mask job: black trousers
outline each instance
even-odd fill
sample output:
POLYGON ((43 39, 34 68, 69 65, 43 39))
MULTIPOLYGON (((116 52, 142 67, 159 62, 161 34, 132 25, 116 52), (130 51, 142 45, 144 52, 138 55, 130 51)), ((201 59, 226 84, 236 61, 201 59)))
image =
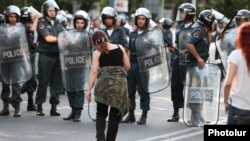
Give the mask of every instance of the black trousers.
POLYGON ((176 108, 183 108, 184 104, 184 95, 183 97, 184 91, 183 92, 184 88, 184 82, 182 81, 185 81, 185 75, 186 71, 184 67, 179 66, 178 62, 172 65, 172 69, 171 86, 171 99, 173 103, 173 107, 176 108))
POLYGON ((137 63, 131 63, 131 67, 129 71, 128 72, 127 78, 128 88, 129 97, 130 101, 130 105, 129 109, 130 111, 134 111, 136 108, 136 91, 137 89, 139 96, 140 94, 140 109, 144 111, 149 111, 150 109, 150 94, 144 91, 143 89, 143 85, 141 81, 139 69, 139 67, 137 63))
POLYGON ((84 100, 85 96, 84 91, 80 91, 72 92, 67 91, 67 94, 70 107, 73 108, 83 109, 84 100))
POLYGON ((38 83, 38 87, 35 102, 37 104, 42 104, 46 102, 47 94, 47 90, 48 84, 50 87, 50 104, 59 104, 59 96, 62 92, 63 90, 62 79, 60 63, 59 56, 55 57, 52 57, 44 55, 40 53, 39 52, 38 69, 38 77, 37 75, 38 83))
POLYGON ((101 103, 97 102, 96 125, 96 138, 100 140, 111 141, 115 141, 116 139, 117 134, 120 120, 121 119, 121 115, 118 109, 116 108, 110 107, 110 111, 108 112, 109 106, 101 103), (108 126, 107 130, 106 139, 105 136, 106 118, 108 115, 108 114, 109 112, 108 126))

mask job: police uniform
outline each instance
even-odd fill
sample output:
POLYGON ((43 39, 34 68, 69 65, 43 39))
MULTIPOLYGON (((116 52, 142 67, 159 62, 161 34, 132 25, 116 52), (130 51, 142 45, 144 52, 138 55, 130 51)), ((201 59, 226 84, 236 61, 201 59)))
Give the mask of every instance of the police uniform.
MULTIPOLYGON (((66 89, 67 93, 69 104, 72 110, 70 115, 67 117, 62 119, 67 120, 71 120, 72 118, 74 122, 80 122, 81 110, 82 112, 84 102, 85 94, 83 89, 84 85, 88 82, 85 82, 87 76, 85 75, 89 68, 82 64, 87 62, 84 61, 89 61, 90 59, 91 53, 91 49, 89 44, 87 43, 89 42, 80 42, 86 40, 82 38, 78 38, 81 46, 77 46, 72 44, 71 43, 68 47, 69 54, 76 55, 77 52, 79 54, 82 55, 84 51, 85 54, 84 57, 87 60, 81 61, 77 61, 73 63, 75 64, 67 64, 70 65, 79 66, 77 67, 70 68, 67 70, 65 70, 65 80, 68 81, 66 85, 67 85, 68 89, 67 90, 66 89), (89 52, 88 53, 88 54, 85 53, 89 52)), ((87 34, 89 38, 89 32, 88 34, 86 30, 80 31, 85 33, 81 33, 83 34, 87 34)))
POLYGON ((169 29, 165 30, 163 30, 164 32, 164 40, 168 45, 168 47, 172 47, 173 45, 172 40, 173 36, 171 30, 169 29))
POLYGON ((52 109, 55 105, 59 104, 59 94, 63 91, 62 80, 60 64, 58 44, 56 43, 50 43, 45 41, 45 36, 50 35, 57 37, 57 36, 59 32, 64 30, 63 26, 60 22, 56 20, 52 23, 48 20, 45 18, 41 18, 38 23, 38 25, 37 29, 39 45, 37 51, 39 52, 38 69, 38 76, 37 76, 39 84, 38 83, 38 88, 36 97, 35 102, 38 106, 42 104, 46 101, 46 96, 48 84, 50 84, 50 93, 51 95, 50 100, 50 104, 52 104, 52 109))
MULTIPOLYGON (((206 62, 209 56, 209 45, 207 33, 206 33, 204 28, 202 27, 204 26, 198 23, 197 23, 193 25, 193 29, 194 28, 192 32, 191 33, 191 37, 189 41, 187 42, 192 44, 195 45, 195 48, 200 57, 205 61, 203 62, 206 62)), ((198 63, 196 59, 193 55, 190 54, 190 63, 198 63)))
MULTIPOLYGON (((179 61, 179 53, 177 52, 171 55, 172 69, 171 86, 171 98, 173 102, 173 106, 175 110, 176 109, 183 108, 184 104, 184 100, 183 93, 185 76, 186 70, 186 66, 180 65, 179 61)), ((184 21, 177 26, 176 35, 176 42, 178 46, 182 41, 179 36, 181 32, 184 32, 184 30, 188 31, 192 29, 192 23, 190 26, 186 27, 184 27, 184 21)))
MULTIPOLYGON (((146 92, 143 89, 143 85, 140 76, 139 68, 137 60, 136 52, 135 41, 138 35, 138 31, 137 30, 132 32, 131 31, 129 44, 130 56, 131 67, 128 71, 127 79, 128 83, 128 91, 129 95, 130 103, 129 111, 134 111, 136 107, 136 101, 135 103, 136 95, 136 91, 137 89, 140 96, 140 109, 143 111, 149 111, 150 109, 150 94, 146 92)), ((145 30, 140 34, 144 34, 149 31, 147 30, 145 30)))
POLYGON ((33 104, 33 94, 36 90, 37 86, 37 81, 35 73, 35 57, 36 47, 35 47, 33 42, 34 40, 34 33, 29 31, 29 27, 25 27, 26 29, 26 33, 28 44, 30 56, 32 68, 33 74, 32 78, 28 81, 22 85, 21 89, 21 93, 23 93, 27 92, 28 96, 28 105, 27 110, 29 111, 36 110, 33 104))
POLYGON ((108 34, 107 28, 105 29, 104 30, 104 31, 108 37, 111 43, 115 44, 119 44, 128 49, 128 44, 127 37, 125 32, 122 28, 115 26, 113 31, 111 35, 108 34))
MULTIPOLYGON (((20 117, 21 113, 20 108, 20 104, 18 103, 22 102, 21 93, 21 87, 19 83, 15 83, 10 85, 2 81, 2 87, 1 98, 5 104, 11 103, 14 108, 15 108, 14 117, 20 117), (11 97, 10 98, 10 93, 12 93, 11 97), (11 86, 11 91, 10 89, 11 86)), ((16 67, 8 63, 4 64, 2 64, 2 68, 6 68, 4 69, 2 69, 2 74, 6 74, 13 75, 10 71, 16 71, 16 69, 12 67, 16 67)), ((13 46, 20 46, 19 41, 20 36, 18 35, 12 37, 11 38, 7 38, 8 41, 3 41, 13 46)), ((7 112, 0 113, 0 115, 9 115, 9 110, 7 105, 7 112)), ((14 76, 10 76, 14 78, 16 77, 14 76)), ((6 36, 4 35, 2 34, 2 36, 6 36)), ((4 38, 5 40, 7 39, 5 38, 4 38)), ((13 73, 15 74, 17 73, 13 73)), ((8 77, 7 75, 6 77, 8 77)), ((17 76, 16 78, 18 78, 17 76)))
MULTIPOLYGON (((194 45, 195 47, 195 49, 201 58, 206 62, 209 56, 208 51, 209 53, 209 45, 207 33, 206 34, 205 30, 201 24, 197 22, 191 27, 193 27, 193 31, 191 32, 191 36, 189 41, 187 42, 194 45)), ((200 122, 204 122, 201 111, 202 111, 202 103, 189 103, 189 105, 188 105, 191 110, 191 120, 193 125, 195 125, 195 126, 200 124, 200 122)), ((202 85, 201 78, 196 74, 191 74, 193 79, 192 78, 192 82, 190 82, 191 87, 201 87, 201 85, 206 86, 206 80, 204 77, 204 81, 202 85)), ((194 66, 198 63, 195 57, 190 53, 190 61, 189 66, 194 66)))

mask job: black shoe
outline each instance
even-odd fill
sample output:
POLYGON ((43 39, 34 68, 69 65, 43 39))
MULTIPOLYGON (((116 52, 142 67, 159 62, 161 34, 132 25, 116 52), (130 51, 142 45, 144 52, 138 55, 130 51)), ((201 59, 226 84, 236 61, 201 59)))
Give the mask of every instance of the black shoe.
POLYGON ((8 102, 4 102, 3 104, 3 108, 0 112, 0 116, 8 116, 10 114, 9 109, 9 103, 8 102))
POLYGON ((146 117, 141 117, 139 120, 138 122, 137 120, 137 124, 142 125, 146 124, 146 117))
POLYGON ((28 105, 27 107, 27 111, 36 111, 36 109, 35 105, 28 105))
POLYGON ((45 116, 45 114, 43 112, 42 105, 40 104, 37 105, 37 110, 36 115, 39 116, 45 116))
POLYGON ((125 119, 120 122, 123 123, 134 123, 136 119, 135 120, 135 116, 132 116, 128 115, 125 119))
POLYGON ((75 109, 73 107, 72 110, 69 116, 62 119, 65 120, 70 120, 74 119, 75 113, 75 109))
POLYGON ((173 115, 172 118, 171 118, 166 121, 171 122, 178 122, 179 120, 179 115, 173 115))
POLYGON ((37 110, 35 105, 33 101, 33 99, 29 100, 28 99, 27 111, 36 111, 37 110))
POLYGON ((50 116, 60 116, 60 113, 59 113, 55 111, 52 111, 51 109, 50 116))
POLYGON ((53 116, 60 116, 60 113, 57 112, 56 104, 52 104, 51 107, 50 115, 53 116))
POLYGON ((13 117, 21 117, 21 114, 20 103, 15 103, 14 106, 15 104, 15 108, 13 117))
POLYGON ((36 114, 38 116, 44 116, 46 115, 42 112, 37 111, 36 114))
POLYGON ((7 109, 3 109, 2 111, 1 109, 0 116, 9 116, 10 114, 9 110, 7 109))
POLYGON ((82 110, 81 108, 76 108, 75 111, 75 115, 73 121, 76 122, 80 122, 82 120, 80 119, 82 110))

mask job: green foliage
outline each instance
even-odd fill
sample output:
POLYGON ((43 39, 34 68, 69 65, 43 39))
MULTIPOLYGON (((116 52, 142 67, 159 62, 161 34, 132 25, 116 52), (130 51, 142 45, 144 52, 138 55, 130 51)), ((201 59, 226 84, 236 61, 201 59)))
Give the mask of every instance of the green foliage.
POLYGON ((248 9, 249 11, 250 1, 248 0, 240 0, 242 1, 236 0, 209 0, 206 8, 212 8, 224 14, 225 15, 227 16, 225 17, 231 18, 234 14, 236 10, 244 9, 248 9))

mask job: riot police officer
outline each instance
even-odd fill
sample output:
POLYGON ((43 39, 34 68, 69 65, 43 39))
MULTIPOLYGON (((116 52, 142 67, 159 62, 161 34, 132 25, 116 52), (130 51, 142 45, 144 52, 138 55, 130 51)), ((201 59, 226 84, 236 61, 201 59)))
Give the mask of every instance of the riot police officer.
MULTIPOLYGON (((197 65, 200 67, 204 67, 205 64, 209 56, 209 46, 212 40, 212 27, 214 23, 215 19, 215 17, 212 12, 213 11, 207 9, 200 12, 197 22, 193 25, 193 29, 191 33, 191 37, 187 43, 186 45, 188 49, 188 51, 190 55, 189 61, 189 65, 194 66, 192 65, 197 65)), ((189 103, 189 107, 191 110, 191 121, 193 126, 199 126, 203 123, 205 122, 203 118, 201 113, 202 109, 202 104, 200 103, 189 103)), ((191 83, 192 87, 198 87, 202 84, 199 81, 198 77, 194 77, 198 79, 192 82, 194 83, 191 83)), ((204 88, 206 84, 206 82, 205 81, 203 85, 204 88)), ((193 74, 196 75, 198 74, 193 74)))
MULTIPOLYGON (((170 65, 171 63, 171 58, 172 56, 170 51, 169 48, 171 48, 175 46, 175 42, 173 42, 173 39, 175 35, 176 34, 172 32, 171 29, 174 23, 172 20, 173 19, 167 18, 163 18, 159 20, 159 23, 163 30, 164 38, 165 43, 166 41, 166 45, 165 46, 169 47, 166 50, 167 57, 168 63, 170 65)), ((169 67, 171 73, 171 67, 169 66, 169 67)))
POLYGON ((250 20, 250 11, 246 9, 240 9, 236 14, 234 18, 235 19, 231 21, 233 22, 227 27, 229 28, 224 31, 227 31, 221 34, 224 35, 220 37, 223 37, 219 39, 221 39, 218 46, 218 52, 220 56, 222 63, 221 69, 224 70, 223 73, 225 75, 227 67, 227 61, 228 57, 233 50, 235 50, 236 46, 235 39, 237 31, 237 27, 238 27, 244 22, 249 22, 250 20))
MULTIPOLYGON (((236 33, 237 31, 236 32, 237 27, 238 27, 244 22, 249 22, 250 20, 250 11, 246 9, 242 9, 238 11, 235 17, 236 24, 236 28, 234 28, 230 30, 224 35, 223 40, 221 43, 223 46, 223 44, 226 45, 227 51, 228 56, 236 47, 235 42, 236 33)), ((225 65, 224 67, 226 67, 225 65)))
MULTIPOLYGON (((2 81, 2 89, 1 98, 3 101, 3 106, 4 104, 2 111, 0 112, 0 116, 5 116, 10 114, 9 109, 9 103, 13 106, 15 110, 14 113, 14 117, 20 117, 21 115, 20 103, 22 100, 21 95, 20 97, 21 91, 21 89, 19 84, 18 83, 12 84, 11 85, 7 84, 2 81), (12 95, 13 96, 9 97, 11 91, 10 90, 10 86, 12 90, 12 95)), ((21 15, 19 7, 18 7, 15 5, 11 5, 7 7, 4 12, 5 18, 6 23, 10 25, 10 26, 14 26, 15 24, 19 22, 20 16, 21 15)), ((17 38, 13 37, 8 42, 13 44, 18 45, 17 43, 19 43, 17 38)), ((7 66, 6 65, 5 71, 11 71, 7 69, 9 67, 7 66)))
MULTIPOLYGON (((72 120, 75 122, 80 122, 81 113, 83 108, 84 100, 85 97, 84 88, 80 86, 85 85, 82 83, 88 83, 83 81, 87 80, 84 78, 89 76, 85 76, 86 70, 85 72, 85 67, 89 70, 90 70, 90 65, 89 63, 89 67, 82 65, 84 64, 80 61, 76 61, 75 60, 74 65, 79 67, 72 68, 69 68, 67 72, 63 72, 66 81, 70 81, 69 83, 73 83, 74 87, 66 82, 66 86, 70 88, 66 88, 68 98, 70 107, 71 107, 71 112, 68 117, 63 118, 63 120, 72 120)), ((78 42, 82 42, 82 44, 79 43, 78 45, 69 44, 67 49, 70 55, 70 53, 74 54, 78 57, 79 56, 75 54, 80 54, 82 56, 83 52, 86 60, 86 62, 91 60, 91 50, 89 42, 81 41, 85 40, 89 41, 89 34, 86 30, 86 29, 89 25, 90 20, 89 16, 86 12, 82 10, 77 10, 79 11, 76 11, 73 17, 73 22, 74 28, 78 31, 76 31, 72 33, 78 34, 83 33, 80 35, 87 35, 85 36, 79 36, 82 38, 78 38, 78 42)), ((62 58, 65 59, 66 57, 62 58)), ((72 54, 71 57, 73 56, 72 54)))
POLYGON ((60 22, 56 20, 56 15, 59 8, 57 4, 54 0, 47 0, 42 4, 41 13, 44 15, 39 20, 37 28, 38 38, 39 43, 37 51, 39 52, 38 69, 38 73, 37 77, 38 81, 38 87, 35 102, 37 105, 37 111, 36 116, 44 116, 42 105, 46 100, 47 89, 48 83, 50 87, 50 96, 51 94, 50 101, 51 107, 50 116, 60 116, 60 113, 58 113, 56 108, 59 103, 59 94, 63 91, 61 71, 60 65, 58 45, 57 44, 57 36, 60 31, 64 30, 63 26, 60 22))
POLYGON ((185 60, 186 62, 185 57, 182 57, 187 53, 183 54, 181 50, 186 50, 186 46, 185 45, 189 38, 189 32, 191 32, 192 28, 191 26, 194 24, 194 20, 196 13, 196 8, 193 4, 189 3, 184 3, 179 6, 177 15, 176 20, 178 23, 176 31, 176 46, 172 48, 169 48, 172 53, 173 56, 171 57, 172 67, 171 88, 171 100, 173 101, 173 105, 174 111, 172 117, 167 120, 169 122, 178 122, 179 120, 179 108, 183 108, 184 102, 183 92, 185 75, 186 71, 185 72, 186 67, 185 60))
POLYGON ((120 14, 121 15, 117 15, 116 25, 119 27, 121 27, 125 32, 128 37, 130 33, 130 32, 128 28, 126 26, 125 28, 126 20, 125 16, 124 16, 120 14))
POLYGON ((130 102, 129 113, 127 117, 121 122, 124 123, 131 123, 135 122, 135 118, 134 111, 136 107, 136 101, 135 103, 136 94, 136 90, 137 90, 140 96, 140 107, 142 111, 141 117, 140 118, 137 122, 137 124, 141 125, 146 124, 147 115, 149 110, 150 110, 150 94, 143 89, 143 84, 141 83, 148 83, 146 82, 142 82, 140 78, 139 66, 138 65, 136 53, 135 40, 139 34, 144 34, 148 32, 149 23, 151 18, 151 14, 149 10, 145 8, 138 8, 135 13, 135 24, 138 28, 130 34, 129 39, 129 44, 130 56, 131 67, 129 71, 128 72, 127 78, 128 84, 128 90, 130 102))
POLYGON ((92 36, 94 32, 98 30, 102 30, 101 27, 101 20, 99 16, 93 16, 91 19, 91 26, 89 31, 91 35, 92 33, 92 36))
POLYGON ((111 43, 116 44, 120 44, 124 47, 125 47, 127 53, 128 51, 128 44, 127 37, 125 31, 121 28, 116 26, 117 14, 116 10, 114 8, 110 7, 104 7, 101 13, 101 15, 102 23, 107 27, 104 30, 104 31, 107 35, 111 43))
POLYGON ((173 23, 172 19, 168 18, 164 18, 158 21, 162 24, 161 25, 164 33, 164 38, 167 42, 168 43, 168 47, 173 47, 173 43, 172 42, 173 36, 176 36, 174 35, 173 35, 170 29, 171 28, 173 23))
POLYGON ((33 94, 36 90, 37 86, 37 80, 35 74, 35 60, 36 44, 34 40, 34 34, 36 31, 37 23, 40 16, 37 12, 32 18, 31 13, 28 12, 29 7, 24 7, 22 8, 21 9, 21 16, 20 21, 22 22, 26 29, 26 34, 28 42, 29 49, 31 61, 32 63, 33 73, 33 77, 28 81, 22 85, 21 89, 21 93, 23 93, 27 92, 28 98, 27 111, 36 111, 36 108, 33 101, 33 94))

